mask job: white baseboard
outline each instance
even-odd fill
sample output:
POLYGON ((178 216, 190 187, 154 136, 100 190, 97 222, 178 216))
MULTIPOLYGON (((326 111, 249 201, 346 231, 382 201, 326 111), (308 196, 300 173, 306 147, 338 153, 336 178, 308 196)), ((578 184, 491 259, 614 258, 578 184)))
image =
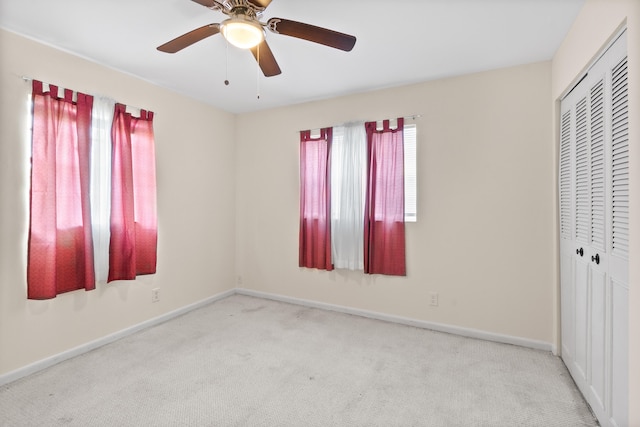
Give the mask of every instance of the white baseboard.
POLYGON ((326 303, 251 290, 242 288, 236 288, 235 292, 239 294, 284 302, 359 316, 379 320, 391 322, 426 329, 495 342, 515 345, 523 347, 552 352, 556 355, 556 347, 551 343, 528 339, 520 337, 499 334, 473 329, 397 316, 326 303))
POLYGON ((122 330, 55 355, 41 360, 13 371, 0 375, 0 386, 4 385, 37 372, 64 361, 88 352, 128 336, 145 329, 152 327, 222 299, 234 294, 236 290, 232 289, 180 308, 122 330))
POLYGON ((509 344, 556 353, 555 345, 550 343, 466 328, 386 314, 326 303, 240 288, 235 288, 148 320, 125 329, 33 363, 13 371, 0 375, 0 386, 4 385, 100 347, 140 331, 157 325, 207 305, 235 294, 250 296, 338 312, 426 329, 490 341, 509 344))

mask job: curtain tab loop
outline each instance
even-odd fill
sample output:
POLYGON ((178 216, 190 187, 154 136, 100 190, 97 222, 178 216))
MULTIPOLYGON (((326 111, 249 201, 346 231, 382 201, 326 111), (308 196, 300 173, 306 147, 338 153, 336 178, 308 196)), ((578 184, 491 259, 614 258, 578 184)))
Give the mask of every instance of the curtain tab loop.
POLYGON ((32 88, 33 94, 38 95, 43 95, 43 83, 40 81, 36 80, 32 80, 32 88))

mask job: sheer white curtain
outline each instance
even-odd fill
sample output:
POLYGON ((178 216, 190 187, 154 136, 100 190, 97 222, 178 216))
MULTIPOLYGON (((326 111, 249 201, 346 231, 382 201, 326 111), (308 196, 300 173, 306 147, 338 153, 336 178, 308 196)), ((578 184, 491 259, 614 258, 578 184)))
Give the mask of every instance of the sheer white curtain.
POLYGON ((364 213, 366 186, 366 169, 367 137, 364 122, 353 122, 334 128, 333 140, 331 152, 331 225, 332 257, 335 268, 361 270, 365 267, 363 263, 364 227, 364 213))
POLYGON ((115 101, 108 98, 95 96, 94 99, 92 119, 92 132, 90 194, 92 223, 93 227, 94 263, 96 281, 106 283, 108 275, 109 263, 110 222, 111 196, 111 128, 113 120, 115 105, 115 101))

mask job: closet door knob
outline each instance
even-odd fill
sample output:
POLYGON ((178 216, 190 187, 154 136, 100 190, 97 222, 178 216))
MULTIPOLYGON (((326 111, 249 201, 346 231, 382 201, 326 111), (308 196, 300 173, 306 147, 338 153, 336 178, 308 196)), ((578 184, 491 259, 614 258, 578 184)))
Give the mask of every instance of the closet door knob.
POLYGON ((591 257, 591 260, 595 262, 597 264, 599 264, 600 260, 599 254, 595 254, 597 255, 591 257))
POLYGON ((582 257, 584 253, 583 248, 579 248, 581 249, 576 249, 576 254, 580 255, 582 257))

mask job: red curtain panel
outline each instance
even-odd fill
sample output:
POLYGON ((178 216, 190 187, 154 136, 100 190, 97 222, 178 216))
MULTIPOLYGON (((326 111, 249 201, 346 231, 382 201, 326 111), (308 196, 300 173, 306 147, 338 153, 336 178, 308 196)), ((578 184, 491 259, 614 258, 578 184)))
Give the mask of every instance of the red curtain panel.
POLYGON ((365 207, 364 252, 364 273, 406 276, 405 251, 404 196, 404 157, 403 140, 404 118, 397 118, 397 126, 394 130, 390 128, 389 120, 383 121, 383 129, 378 130, 375 122, 366 122, 368 153, 368 177, 365 207))
POLYGON ((299 266, 303 267, 329 270, 333 270, 331 254, 330 205, 329 170, 329 155, 332 138, 332 128, 323 128, 319 137, 313 138, 310 131, 301 131, 300 136, 300 221, 299 244, 299 266))
POLYGON ((153 113, 142 110, 141 117, 137 118, 126 112, 126 106, 116 103, 112 132, 112 171, 111 236, 109 251, 109 268, 108 281, 119 280, 133 280, 138 275, 156 273, 157 249, 156 175, 155 170, 155 155, 153 125, 153 113))
POLYGON ((34 80, 32 96, 33 114, 31 185, 30 198, 30 216, 27 275, 27 296, 31 299, 48 299, 62 293, 79 289, 91 290, 95 288, 89 193, 89 166, 91 114, 93 97, 80 93, 76 94, 77 101, 73 100, 73 91, 65 89, 63 98, 58 98, 58 87, 49 84, 49 92, 44 92, 42 82, 34 80))

